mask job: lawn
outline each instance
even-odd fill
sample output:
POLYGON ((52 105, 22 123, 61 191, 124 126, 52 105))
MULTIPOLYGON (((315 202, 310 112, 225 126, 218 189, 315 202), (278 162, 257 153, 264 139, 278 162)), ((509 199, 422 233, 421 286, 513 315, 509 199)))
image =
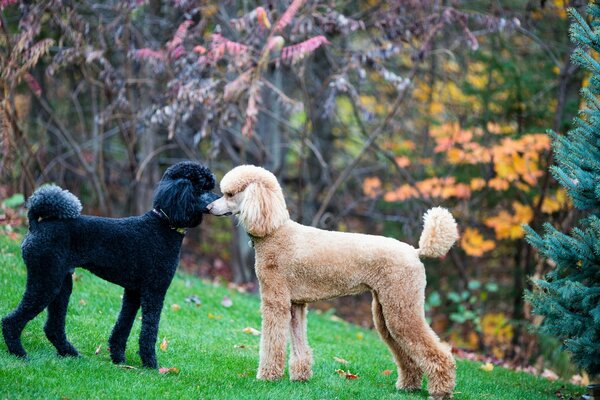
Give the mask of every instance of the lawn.
MULTIPOLYGON (((396 372, 390 355, 376 333, 339 320, 331 315, 311 313, 309 317, 309 339, 313 348, 315 361, 313 379, 306 383, 291 382, 286 378, 279 382, 260 382, 255 380, 259 338, 243 331, 247 327, 260 329, 259 298, 220 286, 216 286, 184 273, 178 273, 167 295, 160 327, 159 342, 167 343, 166 348, 157 350, 160 366, 177 368, 179 372, 164 374, 141 368, 137 352, 140 321, 136 320, 127 352, 128 368, 112 365, 105 347, 120 307, 121 289, 79 268, 76 276, 67 319, 67 335, 83 356, 78 358, 59 358, 41 330, 46 316, 41 314, 27 326, 22 338, 30 357, 26 362, 10 356, 2 340, 0 346, 0 399, 86 399, 90 398, 199 399, 427 399, 426 390, 415 393, 398 392, 394 386, 396 372), (335 373, 339 368, 348 369, 359 378, 349 381, 335 373), (185 300, 195 295, 202 301, 200 305, 185 300), (233 301, 229 308, 221 304, 226 295, 233 301), (347 365, 340 364, 334 357, 350 361, 347 365)), ((480 369, 481 364, 459 359, 455 399, 556 399, 559 390, 567 397, 580 395, 584 389, 560 382, 553 382, 500 368, 487 372, 480 369)), ((20 301, 26 277, 18 243, 4 236, 0 236, 0 315, 5 316, 20 301)))

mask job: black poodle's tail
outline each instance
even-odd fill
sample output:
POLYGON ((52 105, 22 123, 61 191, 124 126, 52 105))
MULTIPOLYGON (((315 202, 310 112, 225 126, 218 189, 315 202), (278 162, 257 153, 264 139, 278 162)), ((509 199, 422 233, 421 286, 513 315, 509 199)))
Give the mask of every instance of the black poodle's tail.
POLYGON ((68 190, 64 190, 56 185, 46 185, 36 190, 29 198, 27 204, 30 228, 34 228, 41 219, 51 218, 68 219, 77 218, 80 214, 82 207, 80 200, 68 190))

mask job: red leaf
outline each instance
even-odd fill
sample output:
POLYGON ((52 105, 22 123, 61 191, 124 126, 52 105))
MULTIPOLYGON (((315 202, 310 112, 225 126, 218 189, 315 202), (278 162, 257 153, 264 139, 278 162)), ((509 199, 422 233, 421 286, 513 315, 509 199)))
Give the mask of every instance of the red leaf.
POLYGON ((283 47, 281 52, 281 56, 282 60, 287 61, 295 62, 304 57, 315 50, 319 47, 324 44, 331 44, 324 35, 319 35, 302 42, 294 45, 283 47))
POLYGON ((294 16, 298 10, 304 2, 304 0, 293 0, 290 5, 283 14, 277 23, 274 30, 276 32, 280 31, 288 25, 292 20, 294 16))
POLYGON ((153 59, 164 60, 165 56, 163 52, 150 49, 151 48, 141 48, 143 49, 139 49, 134 52, 134 56, 137 60, 148 59, 153 59))
POLYGON ((42 89, 39 83, 30 73, 25 73, 24 78, 27 84, 32 91, 37 97, 41 96, 42 92, 42 89))

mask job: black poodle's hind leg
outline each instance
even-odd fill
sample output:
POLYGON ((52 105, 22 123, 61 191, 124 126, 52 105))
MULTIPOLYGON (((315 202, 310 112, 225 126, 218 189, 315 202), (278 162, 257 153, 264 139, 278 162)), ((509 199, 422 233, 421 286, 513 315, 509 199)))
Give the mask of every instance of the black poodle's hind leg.
POLYGON ((30 271, 28 274, 26 289, 23 297, 17 308, 8 315, 2 319, 2 333, 9 352, 14 355, 20 357, 25 358, 27 354, 21 343, 20 336, 27 323, 41 313, 60 292, 61 284, 60 277, 54 274, 46 275, 38 274, 32 275, 30 271))
POLYGON ((125 362, 125 352, 127 340, 129 336, 137 313, 140 307, 140 296, 139 292, 129 290, 125 289, 123 297, 122 306, 118 319, 113 329, 109 339, 110 353, 112 361, 117 364, 125 362))
POLYGON ((139 339, 139 353, 144 367, 157 369, 158 367, 155 348, 157 339, 160 316, 164 300, 165 292, 161 293, 144 293, 141 298, 142 318, 142 326, 139 339))
POLYGON ((78 356, 79 354, 75 348, 67 339, 65 329, 66 316, 69 300, 73 286, 71 273, 66 273, 59 293, 53 301, 49 304, 48 309, 47 321, 44 327, 44 331, 48 339, 55 347, 60 356, 78 356))

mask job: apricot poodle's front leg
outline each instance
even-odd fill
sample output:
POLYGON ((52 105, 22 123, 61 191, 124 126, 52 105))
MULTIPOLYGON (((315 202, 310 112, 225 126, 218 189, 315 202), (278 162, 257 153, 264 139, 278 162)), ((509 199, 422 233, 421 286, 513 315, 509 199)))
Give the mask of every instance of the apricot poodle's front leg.
POLYGON ((291 304, 288 297, 279 295, 273 296, 261 292, 262 301, 261 305, 262 315, 262 332, 260 344, 260 359, 257 379, 266 380, 278 380, 283 376, 285 364, 285 356, 287 336, 287 332, 290 321, 290 308, 291 304))
POLYGON ((303 381, 309 380, 312 376, 312 352, 308 344, 307 335, 307 326, 306 320, 307 308, 306 304, 292 304, 291 309, 291 320, 290 324, 291 342, 291 352, 289 364, 290 380, 303 381))

